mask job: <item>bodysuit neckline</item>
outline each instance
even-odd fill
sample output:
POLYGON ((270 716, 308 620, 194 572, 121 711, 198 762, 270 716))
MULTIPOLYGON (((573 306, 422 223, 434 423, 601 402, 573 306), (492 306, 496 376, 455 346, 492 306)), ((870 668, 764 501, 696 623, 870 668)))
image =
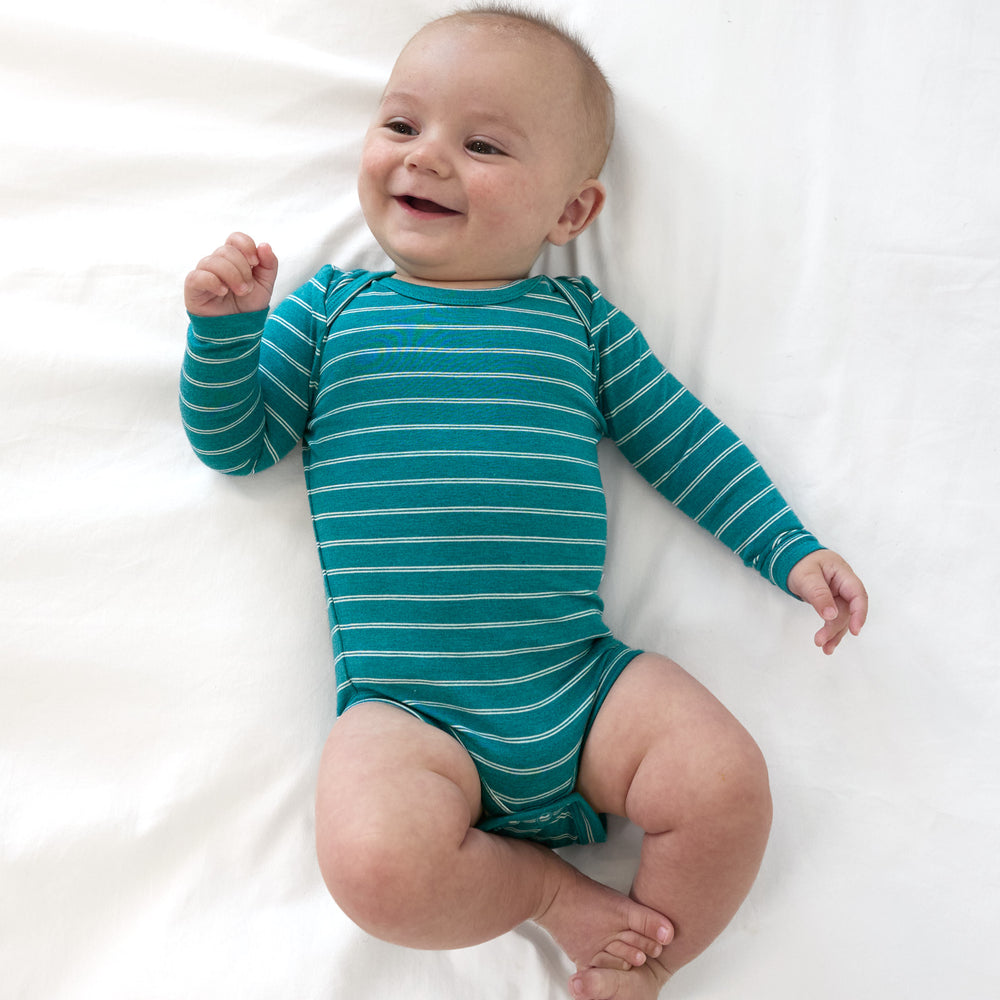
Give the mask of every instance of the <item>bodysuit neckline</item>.
POLYGON ((517 299, 531 291, 544 280, 544 276, 535 276, 517 280, 508 284, 492 288, 474 289, 456 289, 417 284, 403 280, 391 274, 378 279, 376 283, 408 298, 426 302, 468 305, 493 305, 517 299))

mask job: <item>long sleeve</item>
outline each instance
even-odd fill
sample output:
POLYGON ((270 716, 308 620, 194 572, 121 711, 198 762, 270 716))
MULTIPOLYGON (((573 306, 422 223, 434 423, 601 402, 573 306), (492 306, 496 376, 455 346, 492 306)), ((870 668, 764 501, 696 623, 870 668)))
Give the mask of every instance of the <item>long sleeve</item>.
POLYGON ((278 462, 301 441, 309 415, 313 388, 313 370, 318 341, 326 327, 324 305, 335 271, 326 267, 269 314, 265 311, 217 318, 191 317, 180 385, 180 404, 185 430, 196 454, 208 466, 226 474, 241 475, 259 472, 278 462))
POLYGON ((609 435, 639 472, 672 503, 735 552, 746 564, 786 591, 788 573, 801 558, 822 546, 804 527, 747 446, 661 364, 634 323, 614 307, 598 298, 600 293, 590 285, 594 301, 594 342, 597 355, 598 398, 609 435))

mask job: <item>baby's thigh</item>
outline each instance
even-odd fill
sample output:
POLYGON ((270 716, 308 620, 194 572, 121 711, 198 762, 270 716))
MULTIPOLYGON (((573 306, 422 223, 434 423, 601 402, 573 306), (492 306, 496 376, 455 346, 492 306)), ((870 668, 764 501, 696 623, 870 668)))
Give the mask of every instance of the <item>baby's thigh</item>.
POLYGON ((737 785, 746 778, 766 784, 766 771, 757 745, 736 718, 704 686, 674 662, 656 654, 644 653, 634 659, 614 684, 593 723, 582 754, 577 789, 596 811, 625 816, 645 829, 681 820, 688 803, 700 797, 704 789, 732 777, 737 785))
POLYGON ((323 751, 317 784, 316 805, 317 852, 321 870, 332 891, 355 879, 364 880, 364 872, 408 865, 416 858, 428 859, 441 844, 459 844, 480 816, 480 783, 476 769, 466 750, 453 737, 401 709, 382 702, 367 702, 351 707, 336 721, 323 751))

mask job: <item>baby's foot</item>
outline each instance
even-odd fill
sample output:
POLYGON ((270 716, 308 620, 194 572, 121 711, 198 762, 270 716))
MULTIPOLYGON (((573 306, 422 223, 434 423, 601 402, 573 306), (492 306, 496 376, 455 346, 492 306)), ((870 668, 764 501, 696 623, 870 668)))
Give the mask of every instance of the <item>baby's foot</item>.
POLYGON ((561 881, 546 910, 535 921, 547 930, 571 960, 581 970, 603 969, 624 971, 644 964, 648 958, 657 958, 673 936, 673 927, 663 915, 610 888, 588 878, 567 863, 560 871, 561 881))
POLYGON ((570 981, 570 991, 574 1000, 655 1000, 670 975, 657 961, 629 971, 617 971, 612 969, 594 968, 580 970, 570 981))

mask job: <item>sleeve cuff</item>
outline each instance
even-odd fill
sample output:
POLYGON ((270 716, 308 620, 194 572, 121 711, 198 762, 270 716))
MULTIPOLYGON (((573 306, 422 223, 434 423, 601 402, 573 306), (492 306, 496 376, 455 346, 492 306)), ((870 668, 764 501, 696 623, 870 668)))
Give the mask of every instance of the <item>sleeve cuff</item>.
POLYGON ((269 311, 265 310, 214 317, 197 316, 188 312, 191 332, 199 340, 211 343, 217 343, 258 338, 263 330, 269 311))

